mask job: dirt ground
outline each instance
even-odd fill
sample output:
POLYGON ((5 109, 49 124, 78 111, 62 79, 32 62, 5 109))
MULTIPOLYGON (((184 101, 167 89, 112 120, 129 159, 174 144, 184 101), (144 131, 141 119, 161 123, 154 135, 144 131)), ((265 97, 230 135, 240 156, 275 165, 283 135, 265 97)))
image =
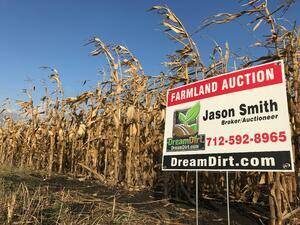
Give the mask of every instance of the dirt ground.
MULTIPOLYGON (((91 181, 66 176, 56 175, 49 179, 44 178, 42 173, 26 171, 6 171, 2 170, 0 173, 0 180, 2 185, 0 197, 0 215, 0 223, 6 223, 9 219, 7 215, 11 200, 14 192, 17 200, 13 208, 13 215, 10 219, 11 224, 20 224, 22 221, 28 224, 140 224, 172 224, 176 225, 195 224, 195 208, 191 205, 177 202, 173 200, 161 199, 160 194, 150 191, 130 191, 105 185, 95 181, 91 181), (33 208, 30 210, 25 208, 33 208)), ((217 201, 206 199, 200 199, 199 204, 199 225, 209 225, 213 224, 220 225, 227 224, 227 218, 226 205, 224 201, 217 201)), ((264 218, 258 219, 254 216, 250 206, 245 206, 239 203, 231 203, 230 213, 232 225, 244 225, 267 224, 264 218)))

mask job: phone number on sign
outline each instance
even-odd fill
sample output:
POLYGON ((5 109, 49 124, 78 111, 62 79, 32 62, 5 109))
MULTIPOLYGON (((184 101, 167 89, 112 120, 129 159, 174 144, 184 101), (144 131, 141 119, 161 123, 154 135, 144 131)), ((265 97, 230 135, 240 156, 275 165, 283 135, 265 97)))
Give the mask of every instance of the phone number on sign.
POLYGON ((254 143, 259 143, 280 142, 284 142, 287 140, 286 133, 285 131, 280 131, 278 132, 272 132, 268 133, 266 132, 260 133, 256 133, 253 135, 246 134, 240 135, 231 135, 227 137, 222 136, 216 137, 206 137, 207 145, 208 146, 220 146, 228 144, 231 145, 247 144, 254 143))

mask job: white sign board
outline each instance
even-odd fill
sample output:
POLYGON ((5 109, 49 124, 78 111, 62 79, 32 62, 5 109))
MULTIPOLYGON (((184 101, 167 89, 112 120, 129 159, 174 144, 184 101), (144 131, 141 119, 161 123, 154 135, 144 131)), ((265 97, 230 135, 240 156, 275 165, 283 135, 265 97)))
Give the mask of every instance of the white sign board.
POLYGON ((163 153, 163 170, 199 170, 232 171, 284 171, 289 172, 294 170, 292 155, 291 137, 283 60, 273 62, 233 72, 185 85, 168 91, 168 102, 166 110, 166 118, 163 153))

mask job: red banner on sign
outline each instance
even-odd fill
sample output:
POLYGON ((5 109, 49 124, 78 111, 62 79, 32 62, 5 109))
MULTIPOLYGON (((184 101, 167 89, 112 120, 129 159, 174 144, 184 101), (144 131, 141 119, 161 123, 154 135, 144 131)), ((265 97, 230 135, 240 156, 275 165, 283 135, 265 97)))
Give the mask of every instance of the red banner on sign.
POLYGON ((193 101, 220 95, 241 91, 262 87, 277 84, 282 83, 282 70, 280 65, 280 61, 250 68, 232 72, 211 78, 196 82, 180 87, 169 90, 168 95, 168 106, 171 106, 193 101))

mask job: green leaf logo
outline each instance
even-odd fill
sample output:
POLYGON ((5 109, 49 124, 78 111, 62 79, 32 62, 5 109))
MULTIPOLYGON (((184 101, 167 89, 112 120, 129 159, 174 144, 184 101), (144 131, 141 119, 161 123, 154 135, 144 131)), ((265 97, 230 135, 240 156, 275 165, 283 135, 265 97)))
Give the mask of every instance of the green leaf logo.
POLYGON ((196 132, 198 131, 198 125, 197 124, 193 124, 189 126, 196 132))
POLYGON ((182 113, 180 112, 178 116, 178 118, 181 123, 185 123, 186 119, 186 116, 182 113))
MULTIPOLYGON (((181 112, 178 114, 178 118, 181 124, 187 124, 185 125, 189 124, 197 119, 199 115, 200 110, 201 106, 200 108, 200 103, 198 102, 194 105, 188 110, 186 114, 185 114, 181 112)), ((196 131, 198 128, 197 126, 197 128, 195 127, 196 131)), ((197 125, 195 124, 194 124, 192 125, 197 125)))
POLYGON ((197 119, 199 115, 200 109, 200 102, 197 102, 194 106, 187 111, 186 118, 185 122, 188 123, 197 119))

